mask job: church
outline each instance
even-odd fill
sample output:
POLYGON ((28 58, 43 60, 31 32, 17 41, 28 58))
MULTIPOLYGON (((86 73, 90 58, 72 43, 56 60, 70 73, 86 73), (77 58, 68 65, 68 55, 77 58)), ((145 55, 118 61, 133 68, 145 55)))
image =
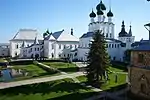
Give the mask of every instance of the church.
POLYGON ((122 21, 121 31, 118 35, 118 39, 115 39, 115 30, 114 32, 115 24, 113 23, 113 19, 114 15, 110 7, 108 10, 105 5, 101 0, 96 7, 96 11, 92 10, 90 14, 89 13, 90 21, 90 22, 88 26, 88 31, 83 34, 80 38, 75 37, 72 29, 69 31, 61 30, 57 32, 51 33, 47 30, 43 35, 44 36, 40 36, 37 30, 27 29, 22 29, 15 35, 13 39, 10 40, 10 53, 11 57, 28 58, 33 58, 37 57, 37 58, 41 57, 52 58, 68 58, 72 61, 75 60, 86 61, 87 59, 87 55, 89 51, 89 45, 91 42, 93 37, 93 33, 98 30, 102 30, 102 35, 103 33, 106 41, 106 45, 107 51, 111 59, 112 60, 119 61, 123 61, 124 59, 124 52, 127 50, 132 48, 132 46, 131 46, 134 42, 134 38, 136 37, 132 36, 131 24, 130 27, 129 32, 126 32, 125 27, 124 21, 122 21))

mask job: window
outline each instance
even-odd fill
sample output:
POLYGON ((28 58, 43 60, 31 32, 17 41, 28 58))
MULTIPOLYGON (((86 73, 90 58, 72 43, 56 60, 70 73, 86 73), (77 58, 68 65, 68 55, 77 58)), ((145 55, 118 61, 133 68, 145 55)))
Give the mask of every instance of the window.
POLYGON ((110 34, 110 39, 112 36, 112 34, 110 34))
POLYGON ((54 54, 52 53, 51 55, 53 59, 54 55, 54 54))
POLYGON ((66 49, 66 45, 64 45, 64 49, 66 49))
POLYGON ((114 46, 114 44, 112 44, 112 49, 114 46))
POLYGON ((69 55, 68 53, 68 57, 71 57, 69 55))
POLYGON ((143 63, 144 59, 144 55, 142 54, 138 54, 138 61, 139 63, 143 63))
POLYGON ((36 49, 39 51, 39 48, 36 49))
POLYGON ((36 47, 35 50, 36 52, 36 47))
POLYGON ((70 50, 72 47, 72 45, 70 45, 70 50))
POLYGON ((16 48, 17 50, 19 47, 17 43, 16 48))
POLYGON ((108 32, 106 35, 106 39, 108 36, 108 32))
POLYGON ((61 43, 59 46, 59 49, 61 49, 61 43))
POLYGON ((59 57, 61 57, 61 54, 59 54, 59 57))
POLYGON ((17 52, 16 51, 15 56, 17 56, 17 52))
POLYGON ((52 46, 52 49, 54 49, 54 44, 50 45, 52 46))
POLYGON ((116 49, 116 45, 115 43, 115 47, 116 49))
POLYGON ((111 48, 111 44, 109 44, 109 48, 111 48))
POLYGON ((77 48, 77 45, 75 45, 75 48, 77 48))
POLYGON ((119 45, 118 43, 118 49, 119 47, 120 43, 119 45))

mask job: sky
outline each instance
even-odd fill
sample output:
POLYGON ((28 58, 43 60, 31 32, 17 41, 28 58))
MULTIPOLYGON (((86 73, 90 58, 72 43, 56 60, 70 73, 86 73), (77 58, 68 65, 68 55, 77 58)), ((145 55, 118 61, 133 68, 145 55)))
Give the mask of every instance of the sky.
MULTIPOLYGON (((52 32, 59 31, 63 29, 70 30, 72 27, 74 30, 74 34, 78 37, 80 37, 84 32, 85 34, 88 30, 88 24, 90 23, 90 19, 89 14, 91 13, 92 7, 96 13, 96 7, 100 0, 0 0, 0 43, 5 42, 9 42, 18 31, 20 29, 37 29, 40 34, 43 34, 48 28, 50 32, 52 32)), ((115 37, 117 38, 118 34, 121 30, 121 24, 123 19, 125 21, 126 29, 127 33, 129 30, 130 22, 132 26, 132 32, 135 37, 136 41, 142 39, 140 38, 147 39, 148 39, 148 31, 144 28, 144 24, 146 24, 150 22, 150 15, 149 11, 150 7, 150 2, 147 2, 147 0, 111 0, 111 4, 110 1, 108 0, 103 0, 103 2, 108 10, 105 12, 108 12, 110 5, 113 13, 114 14, 113 21, 115 25, 115 37)))

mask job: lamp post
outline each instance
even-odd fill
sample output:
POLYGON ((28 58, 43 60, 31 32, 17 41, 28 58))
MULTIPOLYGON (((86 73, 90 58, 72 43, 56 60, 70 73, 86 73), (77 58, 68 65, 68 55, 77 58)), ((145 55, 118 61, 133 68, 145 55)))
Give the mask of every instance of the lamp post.
POLYGON ((150 23, 146 24, 144 26, 149 32, 149 41, 150 39, 150 23))

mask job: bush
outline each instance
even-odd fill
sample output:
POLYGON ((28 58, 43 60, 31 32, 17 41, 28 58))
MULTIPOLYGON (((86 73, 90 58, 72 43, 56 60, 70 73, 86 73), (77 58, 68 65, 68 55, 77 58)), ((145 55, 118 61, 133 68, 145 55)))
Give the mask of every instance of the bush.
POLYGON ((11 65, 22 65, 33 64, 33 61, 31 60, 27 60, 23 61, 12 61, 8 63, 11 65))

